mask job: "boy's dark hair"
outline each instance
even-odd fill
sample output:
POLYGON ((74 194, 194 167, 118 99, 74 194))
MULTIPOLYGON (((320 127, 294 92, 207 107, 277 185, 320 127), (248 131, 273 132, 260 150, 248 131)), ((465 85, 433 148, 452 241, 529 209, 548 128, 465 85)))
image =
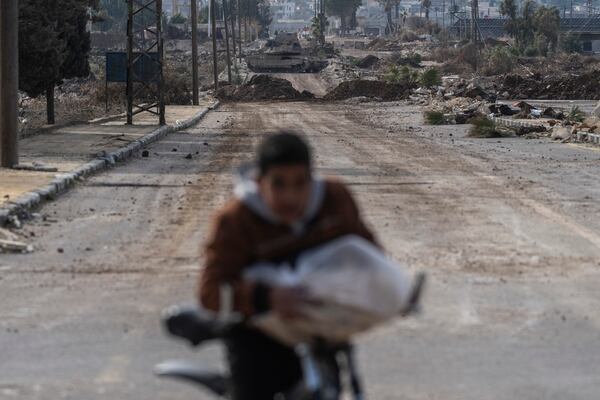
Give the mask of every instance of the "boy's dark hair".
POLYGON ((311 167, 311 152, 307 143, 298 135, 292 132, 283 131, 268 137, 258 146, 257 159, 260 174, 264 175, 270 167, 285 165, 303 165, 310 169, 311 167))

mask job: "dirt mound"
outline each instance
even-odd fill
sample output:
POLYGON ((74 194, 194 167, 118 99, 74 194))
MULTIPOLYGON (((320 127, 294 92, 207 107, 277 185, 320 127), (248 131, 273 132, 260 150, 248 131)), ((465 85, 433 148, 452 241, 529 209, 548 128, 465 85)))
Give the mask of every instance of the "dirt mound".
POLYGON ((384 51, 397 50, 399 47, 399 42, 396 40, 384 39, 386 38, 374 38, 371 42, 367 44, 367 49, 371 50, 380 51, 384 51))
POLYGON ((290 82, 284 79, 276 78, 266 75, 254 75, 247 84, 239 85, 233 85, 220 88, 217 93, 217 97, 222 100, 229 101, 250 101, 273 100, 303 100, 315 98, 313 94, 306 91, 300 92, 295 89, 290 82))
POLYGON ((365 68, 365 69, 373 67, 374 65, 378 63, 380 59, 377 57, 373 55, 368 55, 363 58, 356 63, 357 67, 361 68, 365 68))
POLYGON ((512 75, 505 76, 500 91, 502 93, 508 93, 508 97, 518 99, 542 99, 565 100, 600 100, 600 69, 576 75, 558 75, 554 74, 548 75, 544 75, 537 73, 530 76, 512 75))
POLYGON ((328 93, 323 99, 331 101, 340 100, 344 100, 356 97, 380 98, 383 100, 395 100, 406 99, 410 95, 412 87, 408 85, 398 84, 393 84, 381 81, 361 80, 354 80, 344 82, 339 85, 328 93))

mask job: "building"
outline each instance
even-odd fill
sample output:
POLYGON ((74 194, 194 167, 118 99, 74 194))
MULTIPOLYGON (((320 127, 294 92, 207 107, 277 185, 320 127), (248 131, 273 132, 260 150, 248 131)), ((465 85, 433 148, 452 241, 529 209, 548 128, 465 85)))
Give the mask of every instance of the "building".
MULTIPOLYGON (((560 26, 561 33, 574 35, 579 41, 585 53, 594 54, 600 54, 600 15, 592 17, 584 17, 562 18, 560 26)), ((509 36, 505 29, 506 18, 482 18, 477 20, 480 34, 484 39, 491 38, 495 39, 509 36)), ((462 19, 455 22, 448 30, 456 37, 465 37, 470 30, 471 24, 471 19, 462 19)))

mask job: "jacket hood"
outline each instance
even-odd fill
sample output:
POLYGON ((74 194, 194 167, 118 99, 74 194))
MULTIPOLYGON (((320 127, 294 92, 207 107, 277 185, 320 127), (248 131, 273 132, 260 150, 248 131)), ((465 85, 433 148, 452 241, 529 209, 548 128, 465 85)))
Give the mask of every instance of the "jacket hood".
MULTIPOLYGON (((282 222, 272 211, 263 200, 259 192, 256 180, 258 173, 258 168, 252 164, 248 164, 240 167, 235 175, 234 188, 234 195, 241 201, 252 211, 261 218, 272 224, 281 224, 282 222)), ((310 220, 315 217, 322 205, 325 193, 325 183, 322 178, 313 176, 311 180, 311 185, 310 196, 306 210, 300 220, 291 225, 292 230, 297 234, 301 234, 305 229, 310 220)))

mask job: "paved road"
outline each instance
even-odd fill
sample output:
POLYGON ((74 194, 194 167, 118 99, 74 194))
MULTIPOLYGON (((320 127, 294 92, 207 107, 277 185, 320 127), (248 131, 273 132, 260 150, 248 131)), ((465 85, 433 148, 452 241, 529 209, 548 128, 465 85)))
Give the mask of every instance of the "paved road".
POLYGON ((600 183, 600 151, 525 139, 477 140, 465 138, 462 128, 421 127, 418 109, 398 104, 378 105, 260 103, 222 107, 194 129, 170 136, 150 148, 150 154, 90 180, 40 211, 46 216, 25 227, 38 251, 27 256, 0 256, 0 399, 208 399, 193 388, 152 378, 151 366, 162 359, 196 357, 210 365, 221 365, 221 351, 214 345, 194 355, 184 344, 165 339, 158 323, 159 311, 168 304, 191 301, 198 269, 197 252, 213 210, 225 201, 231 188, 230 170, 241 161, 250 159, 253 146, 266 134, 284 127, 304 131, 315 147, 319 172, 341 176, 357 195, 363 211, 391 254, 414 270, 427 270, 431 278, 423 317, 394 323, 360 338, 360 358, 371 399, 478 399, 597 399, 600 394, 599 300, 596 289, 600 283, 600 183))

